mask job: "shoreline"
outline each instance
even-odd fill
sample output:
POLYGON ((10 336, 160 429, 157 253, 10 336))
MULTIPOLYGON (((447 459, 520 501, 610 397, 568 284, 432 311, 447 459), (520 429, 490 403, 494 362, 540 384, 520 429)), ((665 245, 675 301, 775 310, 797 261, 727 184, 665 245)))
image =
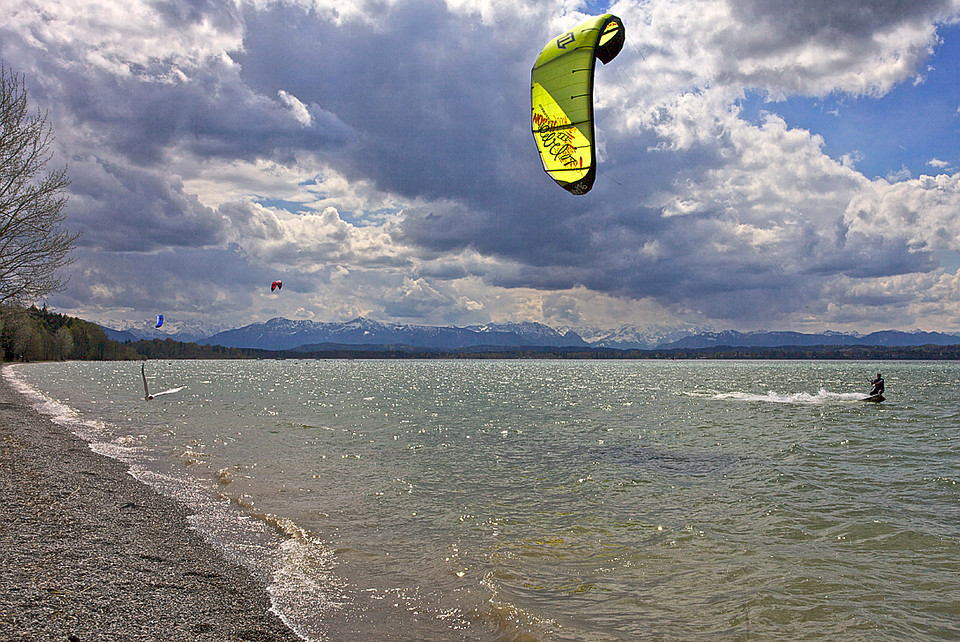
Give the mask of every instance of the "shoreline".
POLYGON ((230 562, 189 525, 187 508, 131 477, 126 463, 93 452, 86 442, 34 410, 27 400, 0 376, 0 492, 4 505, 0 515, 0 632, 4 641, 67 640, 78 642, 101 639, 290 642, 302 640, 270 610, 267 588, 242 567, 230 562))

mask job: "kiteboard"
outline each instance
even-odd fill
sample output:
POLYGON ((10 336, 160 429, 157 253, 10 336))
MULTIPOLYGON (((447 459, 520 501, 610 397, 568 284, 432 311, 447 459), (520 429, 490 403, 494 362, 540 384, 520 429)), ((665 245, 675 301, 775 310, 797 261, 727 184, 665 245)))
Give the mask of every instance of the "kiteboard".
POLYGON ((881 394, 876 394, 878 395, 873 395, 862 399, 861 401, 868 402, 881 402, 885 400, 885 397, 881 394))

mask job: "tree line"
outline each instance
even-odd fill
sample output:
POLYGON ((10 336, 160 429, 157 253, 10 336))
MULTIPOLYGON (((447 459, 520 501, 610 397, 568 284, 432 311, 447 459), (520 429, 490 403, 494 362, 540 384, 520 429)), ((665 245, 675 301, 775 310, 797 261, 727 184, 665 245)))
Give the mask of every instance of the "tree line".
POLYGON ((16 362, 59 360, 133 360, 150 358, 185 359, 250 358, 277 356, 269 351, 211 346, 180 342, 169 339, 157 339, 123 343, 109 339, 101 327, 94 323, 34 306, 27 308, 3 305, 0 309, 0 349, 3 361, 16 362))
POLYGON ((32 306, 28 308, 5 306, 0 309, 0 347, 4 361, 26 361, 78 359, 83 360, 120 360, 141 358, 133 348, 108 339, 103 330, 94 323, 32 306))

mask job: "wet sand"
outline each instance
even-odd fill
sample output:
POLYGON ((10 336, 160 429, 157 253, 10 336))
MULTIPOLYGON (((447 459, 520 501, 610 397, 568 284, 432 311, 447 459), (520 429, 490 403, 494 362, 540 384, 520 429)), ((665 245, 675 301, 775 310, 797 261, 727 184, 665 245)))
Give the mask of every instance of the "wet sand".
POLYGON ((257 642, 299 640, 271 611, 264 585, 223 557, 188 525, 186 509, 129 476, 125 464, 90 451, 86 443, 31 409, 24 398, 0 377, 0 641, 177 640, 241 640, 257 642))

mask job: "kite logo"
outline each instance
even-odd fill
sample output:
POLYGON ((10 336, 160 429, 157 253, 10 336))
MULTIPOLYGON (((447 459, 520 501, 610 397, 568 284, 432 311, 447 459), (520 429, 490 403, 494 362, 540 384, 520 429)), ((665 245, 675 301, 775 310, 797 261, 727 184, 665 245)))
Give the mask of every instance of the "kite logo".
POLYGON ((567 33, 557 39, 557 47, 561 49, 565 49, 567 45, 571 44, 575 42, 575 37, 572 31, 567 33))

